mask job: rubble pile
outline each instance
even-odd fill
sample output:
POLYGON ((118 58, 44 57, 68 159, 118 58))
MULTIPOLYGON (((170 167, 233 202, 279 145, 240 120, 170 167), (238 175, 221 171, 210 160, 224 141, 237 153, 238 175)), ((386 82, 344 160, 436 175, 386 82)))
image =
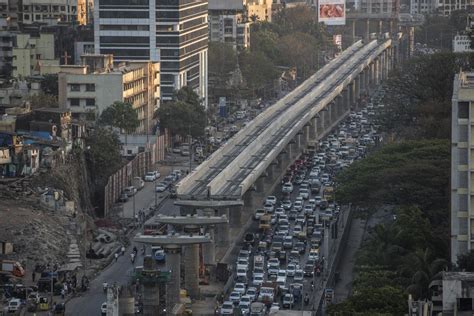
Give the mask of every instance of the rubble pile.
POLYGON ((9 241, 13 243, 14 253, 8 255, 9 258, 25 263, 27 268, 31 268, 36 263, 44 263, 53 262, 60 263, 65 261, 68 248, 70 241, 65 227, 69 221, 68 217, 64 216, 40 209, 37 205, 31 203, 36 199, 25 199, 21 201, 6 199, 2 199, 0 210, 0 240, 9 241))

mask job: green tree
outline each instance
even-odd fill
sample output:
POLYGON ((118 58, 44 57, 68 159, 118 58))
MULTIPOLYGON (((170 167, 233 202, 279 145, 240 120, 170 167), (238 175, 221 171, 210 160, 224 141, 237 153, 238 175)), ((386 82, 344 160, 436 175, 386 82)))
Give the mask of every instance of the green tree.
POLYGON ((176 92, 175 100, 171 102, 167 102, 161 105, 156 114, 160 122, 160 126, 169 130, 172 134, 184 137, 190 135, 194 138, 198 138, 203 136, 206 123, 206 113, 203 106, 200 104, 198 95, 193 90, 188 87, 184 87, 176 92))
POLYGON ((47 107, 48 108, 56 108, 59 106, 57 97, 56 97, 52 95, 42 93, 38 93, 40 94, 32 95, 28 98, 28 102, 30 103, 31 107, 31 109, 35 109, 47 107))
POLYGON ((46 94, 51 95, 58 97, 58 75, 56 74, 45 74, 47 75, 43 75, 43 77, 41 81, 41 87, 42 91, 46 94))
POLYGON ((261 96, 265 95, 265 89, 272 90, 273 88, 274 80, 278 77, 279 73, 276 69, 274 64, 261 52, 256 52, 242 51, 239 56, 239 64, 245 82, 248 88, 256 94, 261 96))
POLYGON ((102 112, 99 118, 99 124, 115 127, 121 129, 119 130, 125 134, 125 143, 127 143, 127 134, 134 131, 140 124, 138 118, 137 112, 133 108, 132 104, 116 101, 110 106, 102 112))
POLYGON ((237 55, 235 51, 231 45, 225 43, 215 42, 210 42, 209 45, 208 57, 209 63, 209 74, 217 77, 217 84, 225 84, 227 81, 230 73, 236 68, 237 62, 237 55))
POLYGON ((115 133, 109 129, 98 126, 97 125, 94 130, 89 134, 85 140, 86 147, 85 152, 86 164, 91 178, 93 197, 93 201, 99 208, 103 206, 104 192, 104 187, 106 184, 109 177, 121 167, 122 163, 120 152, 120 141, 115 133))
POLYGON ((457 264, 459 269, 464 271, 473 272, 474 272, 474 250, 471 250, 470 252, 463 254, 459 255, 457 259, 457 264))
POLYGON ((268 58, 275 63, 280 59, 279 52, 277 48, 277 45, 279 41, 279 34, 275 32, 268 28, 259 27, 259 28, 255 27, 255 30, 252 30, 252 34, 250 38, 250 48, 252 52, 261 52, 268 58))
POLYGON ((306 78, 317 69, 318 61, 318 52, 319 48, 314 36, 300 32, 296 32, 289 35, 286 35, 281 38, 277 46, 281 59, 281 63, 289 67, 296 66, 298 73, 298 75, 304 79, 306 78))

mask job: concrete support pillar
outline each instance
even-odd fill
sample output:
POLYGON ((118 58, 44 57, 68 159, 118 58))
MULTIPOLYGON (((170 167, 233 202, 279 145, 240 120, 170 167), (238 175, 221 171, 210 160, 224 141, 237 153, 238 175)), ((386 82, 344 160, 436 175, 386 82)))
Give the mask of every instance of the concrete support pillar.
POLYGON ((357 106, 359 105, 360 95, 360 76, 357 76, 354 82, 355 96, 355 102, 357 106))
POLYGON ((256 190, 258 194, 264 194, 265 189, 264 182, 264 177, 260 176, 255 183, 256 187, 256 190))
POLYGON ((208 226, 206 232, 210 237, 212 241, 211 243, 206 243, 202 245, 203 257, 204 266, 205 265, 210 265, 214 266, 216 264, 215 253, 215 230, 214 226, 208 226))
POLYGON ((338 113, 337 115, 338 117, 342 116, 345 112, 343 100, 343 96, 341 94, 337 96, 335 100, 336 104, 337 112, 338 113))
POLYGON ((333 100, 331 103, 330 109, 331 113, 331 124, 336 121, 338 120, 339 116, 337 105, 335 101, 333 100))
POLYGON ((381 34, 383 33, 383 20, 379 20, 378 23, 378 33, 381 34))
POLYGON ((321 110, 322 111, 318 112, 319 116, 317 125, 318 129, 318 134, 320 134, 324 131, 326 126, 325 124, 325 120, 326 112, 321 110))
POLYGON ((351 26, 351 37, 352 43, 355 43, 356 41, 356 23, 355 19, 352 19, 351 26))
POLYGON ((307 145, 310 139, 310 132, 311 126, 309 122, 308 125, 304 126, 303 131, 303 141, 304 145, 307 145))
POLYGON ((286 147, 286 148, 285 152, 286 150, 285 161, 286 159, 285 165, 290 162, 291 162, 292 158, 292 147, 290 142, 286 147))
POLYGON ((230 217, 229 221, 230 225, 230 227, 234 228, 239 227, 241 226, 241 222, 242 218, 243 207, 231 207, 233 208, 229 209, 230 217))
POLYGON ((267 176, 265 179, 267 182, 271 183, 273 182, 274 174, 275 164, 273 163, 271 163, 267 168, 266 170, 267 176))
POLYGON ((359 97, 360 97, 365 94, 365 83, 366 77, 365 70, 364 70, 360 73, 359 78, 360 78, 359 91, 359 97))
POLYGON ((170 279, 166 286, 166 307, 167 311, 171 311, 176 304, 179 303, 180 297, 180 290, 181 270, 180 272, 181 264, 181 246, 175 245, 168 245, 164 247, 166 253, 166 257, 167 265, 171 271, 170 279))
MULTIPOLYGON (((217 230, 216 235, 216 245, 223 247, 228 247, 229 243, 229 224, 227 223, 228 224, 223 224, 217 225, 216 230, 217 230)), ((218 216, 226 215, 230 222, 229 212, 228 208, 218 209, 218 216)))
POLYGON ((311 120, 311 125, 309 129, 309 137, 311 140, 315 140, 317 136, 317 128, 318 130, 317 123, 318 119, 315 117, 314 116, 311 120))
POLYGON ((324 113, 324 127, 326 128, 330 126, 331 124, 332 119, 331 114, 331 109, 330 111, 331 104, 328 104, 324 110, 325 111, 321 111, 324 113))
POLYGON ((374 61, 369 65, 370 69, 369 74, 370 72, 369 79, 369 87, 371 91, 374 88, 375 84, 375 61, 374 61))
POLYGON ((299 151, 301 148, 302 143, 301 138, 302 140, 302 134, 300 133, 298 133, 295 138, 295 142, 296 152, 300 152, 299 151))
POLYGON ((349 86, 344 89, 343 92, 343 107, 345 111, 349 110, 350 108, 350 91, 349 86))
POLYGON ((365 88, 364 88, 367 95, 371 94, 370 93, 370 77, 371 69, 370 65, 366 68, 365 73, 365 88))
POLYGON ((354 106, 355 102, 355 85, 353 81, 348 87, 349 89, 349 107, 352 108, 354 106))
POLYGON ((365 22, 364 35, 364 39, 367 43, 369 41, 370 37, 370 19, 366 19, 365 22))
POLYGON ((379 85, 380 81, 380 60, 378 57, 376 60, 375 58, 374 68, 375 66, 374 75, 374 83, 377 87, 379 85))
POLYGON ((187 290, 190 297, 194 299, 199 298, 199 292, 200 294, 199 287, 199 244, 194 244, 192 245, 185 246, 184 255, 185 280, 185 287, 187 290))

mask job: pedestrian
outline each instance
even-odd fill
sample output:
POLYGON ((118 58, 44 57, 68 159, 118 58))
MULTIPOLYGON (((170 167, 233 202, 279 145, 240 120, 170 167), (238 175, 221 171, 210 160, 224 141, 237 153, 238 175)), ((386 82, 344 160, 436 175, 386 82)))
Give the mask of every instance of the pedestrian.
POLYGON ((115 253, 114 257, 115 255, 115 260, 117 263, 118 259, 118 253, 115 253))
POLYGON ((61 291, 61 296, 64 301, 65 296, 65 292, 64 287, 61 291))
POLYGON ((122 255, 126 254, 125 253, 125 247, 123 246, 122 245, 121 250, 122 255))
POLYGON ((34 270, 32 273, 32 282, 35 282, 36 274, 36 273, 34 270))

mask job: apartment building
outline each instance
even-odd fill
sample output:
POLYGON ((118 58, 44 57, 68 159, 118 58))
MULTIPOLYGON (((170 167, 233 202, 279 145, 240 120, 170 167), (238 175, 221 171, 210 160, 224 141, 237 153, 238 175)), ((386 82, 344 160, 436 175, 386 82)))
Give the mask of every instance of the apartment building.
POLYGON ((113 54, 116 60, 145 60, 160 61, 161 72, 161 100, 171 100, 174 92, 184 86, 188 86, 194 89, 207 105, 207 80, 208 7, 208 0, 99 0, 95 2, 94 13, 94 31, 95 53, 100 54, 113 54))
POLYGON ((113 55, 83 55, 81 59, 82 65, 62 65, 58 76, 59 96, 59 102, 60 106, 71 111, 73 118, 80 118, 87 119, 96 118, 109 106, 117 101, 129 102, 137 112, 140 125, 135 132, 140 133, 150 133, 153 129, 152 117, 155 110, 159 107, 160 97, 160 66, 159 62, 143 61, 132 61, 122 62, 114 67, 113 55))
POLYGON ((250 26, 251 22, 248 21, 246 8, 242 0, 231 0, 227 1, 217 0, 209 0, 209 41, 227 43, 235 49, 244 49, 250 47, 250 26))
POLYGON ((12 71, 13 77, 20 78, 29 77, 33 75, 41 75, 51 73, 57 73, 59 70, 59 59, 55 59, 54 44, 54 34, 42 33, 38 37, 34 37, 28 34, 17 34, 15 46, 13 47, 12 54, 12 71))
POLYGON ((451 261, 456 264, 458 255, 469 251, 474 248, 474 131, 472 123, 474 122, 474 72, 461 72, 454 77, 452 104, 452 130, 451 153, 451 261))
POLYGON ((364 13, 369 16, 380 17, 398 17, 399 12, 400 8, 399 0, 360 0, 356 3, 355 7, 359 13, 364 13))
POLYGON ((260 21, 261 22, 265 21, 270 23, 272 19, 272 8, 273 0, 243 0, 247 10, 247 14, 250 20, 260 21))
POLYGON ((456 34, 453 40, 453 52, 458 53, 468 52, 472 52, 474 51, 471 47, 471 39, 469 35, 465 34, 456 34))
POLYGON ((413 14, 420 14, 427 15, 435 13, 438 6, 438 0, 410 0, 410 13, 413 14))
POLYGON ((0 75, 10 75, 11 71, 12 62, 13 56, 13 46, 14 34, 9 31, 0 31, 0 75))
POLYGON ((451 15, 452 12, 458 10, 465 10, 469 8, 474 6, 474 0, 439 0, 438 7, 438 13, 447 16, 451 15))

